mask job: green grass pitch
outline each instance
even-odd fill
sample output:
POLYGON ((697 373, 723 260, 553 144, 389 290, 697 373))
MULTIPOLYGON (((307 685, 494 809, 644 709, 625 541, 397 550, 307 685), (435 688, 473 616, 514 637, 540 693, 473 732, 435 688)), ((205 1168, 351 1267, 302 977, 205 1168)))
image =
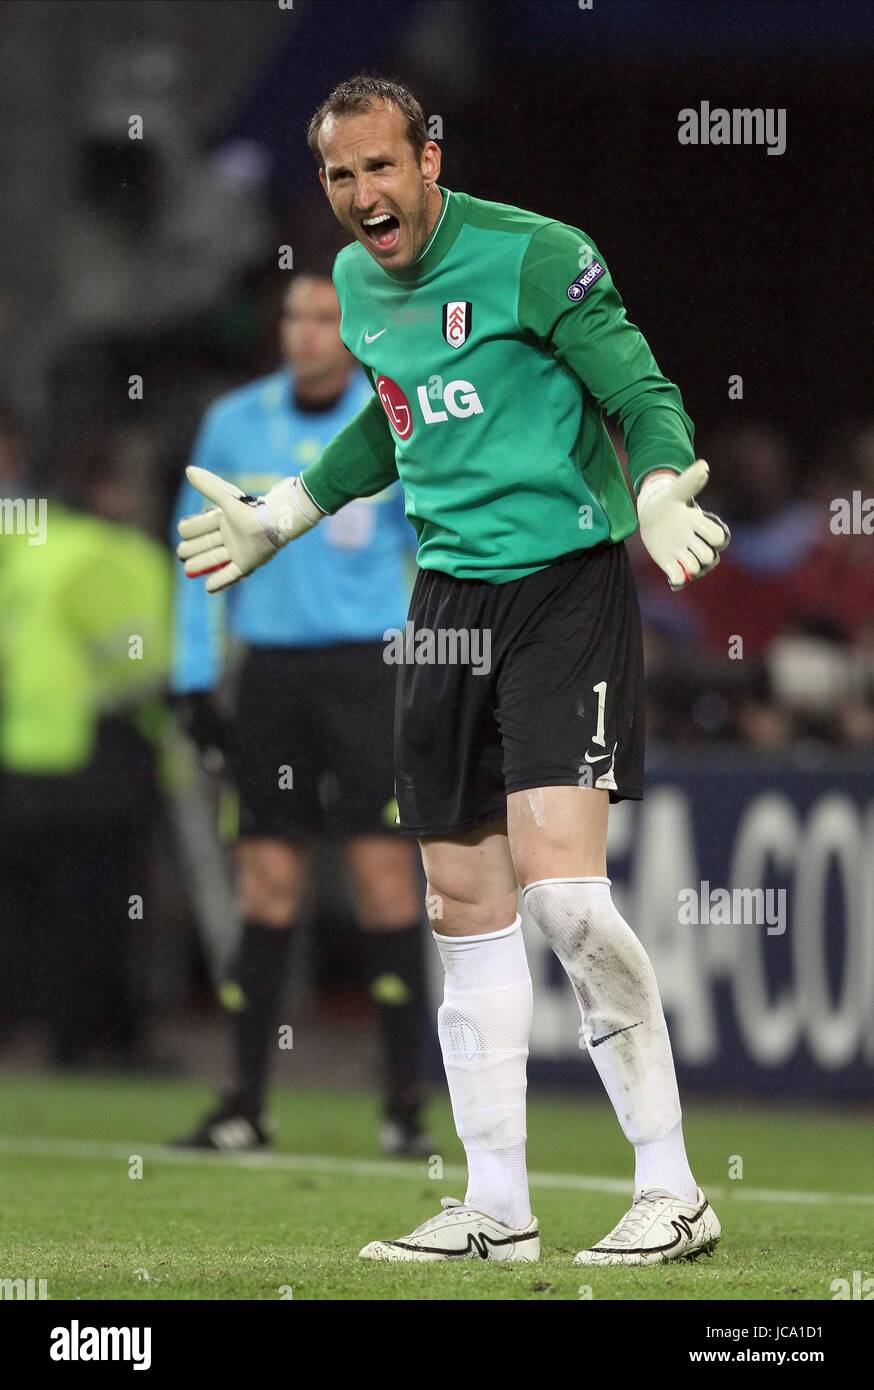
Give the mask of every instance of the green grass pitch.
POLYGON ((538 1264, 459 1263, 432 1265, 380 1265, 357 1260, 356 1251, 371 1238, 400 1236, 437 1211, 440 1195, 464 1196, 460 1148, 442 1099, 430 1108, 436 1151, 445 1166, 443 1179, 431 1178, 427 1164, 383 1160, 375 1143, 375 1098, 357 1093, 305 1090, 275 1094, 276 1145, 267 1155, 250 1158, 174 1155, 161 1149, 162 1141, 192 1124, 212 1095, 194 1083, 0 1076, 0 1231, 0 1278, 44 1279, 50 1299, 414 1299, 709 1299, 829 1300, 831 1280, 874 1277, 874 1142, 871 1117, 814 1109, 686 1104, 685 1126, 693 1167, 723 1221, 723 1239, 712 1259, 631 1270, 573 1268, 574 1251, 604 1235, 629 1204, 631 1155, 605 1100, 531 1097, 528 1148, 534 1208, 540 1220, 544 1255, 538 1264), (729 1179, 730 1164, 743 1160, 743 1179, 729 1179))

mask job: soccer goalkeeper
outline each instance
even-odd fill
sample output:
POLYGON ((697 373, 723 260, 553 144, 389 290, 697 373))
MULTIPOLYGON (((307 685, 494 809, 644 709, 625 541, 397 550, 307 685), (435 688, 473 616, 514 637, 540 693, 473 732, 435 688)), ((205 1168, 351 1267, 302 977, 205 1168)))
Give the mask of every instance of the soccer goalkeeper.
POLYGON ((639 610, 624 539, 640 524, 642 541, 675 590, 712 569, 729 539, 726 526, 694 503, 709 474, 692 450, 692 427, 676 387, 662 376, 641 333, 629 322, 602 255, 584 232, 541 215, 451 191, 439 183, 441 158, 414 97, 398 84, 362 75, 338 86, 311 118, 309 140, 332 211, 354 240, 334 263, 343 341, 369 374, 375 396, 310 467, 260 498, 246 496, 211 473, 188 472, 214 509, 182 521, 179 553, 190 576, 206 575, 212 593, 233 584, 354 497, 374 494, 399 475, 418 540, 418 574, 408 620, 416 636, 463 632, 491 645, 489 667, 417 659, 398 667, 394 766, 401 830, 419 839, 446 982, 438 1029, 456 1126, 468 1157, 469 1179, 464 1202, 445 1197, 439 1214, 402 1239, 375 1240, 360 1252, 367 1258, 404 1261, 458 1258, 537 1259, 540 1229, 530 1207, 525 1160, 525 1093, 532 992, 517 908, 517 888, 569 977, 580 1005, 581 1033, 635 1155, 634 1203, 610 1233, 575 1256, 579 1264, 645 1264, 712 1251, 721 1226, 688 1165, 670 1043, 651 962, 613 903, 605 865, 608 803, 643 795, 644 681, 639 610), (601 415, 616 415, 624 432, 636 511, 601 415))

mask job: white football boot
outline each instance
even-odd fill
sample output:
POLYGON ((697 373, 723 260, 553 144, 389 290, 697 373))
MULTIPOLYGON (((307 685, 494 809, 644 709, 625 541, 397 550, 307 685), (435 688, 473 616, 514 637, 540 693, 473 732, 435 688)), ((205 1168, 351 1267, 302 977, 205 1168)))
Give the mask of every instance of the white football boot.
POLYGON ((647 1188, 636 1195, 632 1207, 608 1235, 595 1246, 580 1251, 573 1260, 576 1265, 648 1265, 676 1259, 696 1260, 703 1253, 711 1255, 721 1233, 720 1221, 699 1187, 696 1191, 696 1202, 690 1204, 661 1189, 647 1188))
POLYGON ((388 1261, 435 1261, 464 1258, 475 1258, 508 1261, 537 1261, 540 1254, 539 1227, 534 1216, 524 1228, 516 1230, 452 1198, 441 1198, 442 1211, 415 1229, 412 1233, 397 1240, 371 1242, 359 1252, 361 1258, 388 1261))

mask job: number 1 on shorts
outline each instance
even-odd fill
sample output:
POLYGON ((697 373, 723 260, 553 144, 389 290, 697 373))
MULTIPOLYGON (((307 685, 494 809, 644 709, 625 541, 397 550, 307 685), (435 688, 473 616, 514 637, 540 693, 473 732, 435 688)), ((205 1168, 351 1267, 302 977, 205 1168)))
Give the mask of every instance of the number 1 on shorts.
POLYGON ((605 709, 607 682, 602 681, 591 687, 598 697, 598 707, 597 728, 592 740, 598 746, 606 747, 604 732, 605 720, 605 709))

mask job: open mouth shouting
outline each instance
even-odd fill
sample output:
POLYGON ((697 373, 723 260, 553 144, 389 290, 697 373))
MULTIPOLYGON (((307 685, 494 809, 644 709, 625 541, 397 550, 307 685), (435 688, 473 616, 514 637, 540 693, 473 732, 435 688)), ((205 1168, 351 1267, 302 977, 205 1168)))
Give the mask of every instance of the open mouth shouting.
POLYGON ((386 252, 392 251, 398 244, 400 233, 400 225, 399 220, 395 215, 388 212, 379 212, 366 216, 360 220, 366 237, 371 244, 381 251, 386 252))

